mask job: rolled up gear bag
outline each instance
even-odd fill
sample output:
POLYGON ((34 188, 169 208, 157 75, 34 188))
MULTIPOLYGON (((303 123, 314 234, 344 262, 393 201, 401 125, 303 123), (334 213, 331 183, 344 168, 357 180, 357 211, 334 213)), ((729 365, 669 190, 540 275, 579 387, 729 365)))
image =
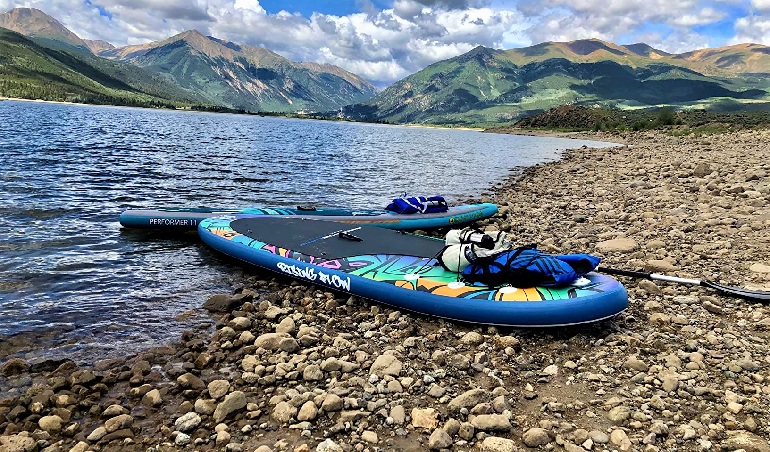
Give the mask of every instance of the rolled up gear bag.
POLYGON ((566 285, 596 268, 600 262, 601 258, 587 254, 551 255, 545 254, 531 246, 512 249, 491 256, 477 257, 461 270, 462 279, 469 283, 497 287, 505 284, 509 284, 515 287, 533 287, 537 286, 554 287, 566 285))
POLYGON ((385 209, 389 211, 401 214, 428 213, 444 212, 448 210, 448 204, 442 196, 412 196, 410 197, 405 195, 393 200, 385 209))

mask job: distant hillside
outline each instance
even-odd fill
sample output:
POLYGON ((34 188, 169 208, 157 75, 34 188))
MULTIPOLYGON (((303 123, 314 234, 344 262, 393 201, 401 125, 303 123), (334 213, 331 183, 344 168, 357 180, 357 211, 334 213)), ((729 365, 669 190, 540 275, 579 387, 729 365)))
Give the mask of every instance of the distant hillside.
POLYGON ((84 40, 85 44, 87 45, 89 49, 94 55, 98 55, 100 52, 112 50, 116 47, 108 42, 101 40, 84 40))
POLYGON ((636 68, 662 64, 681 66, 708 76, 726 76, 753 73, 770 73, 770 47, 757 44, 742 44, 710 49, 703 49, 680 54, 671 54, 654 48, 646 44, 619 45, 594 39, 565 42, 548 42, 525 48, 505 50, 502 57, 519 66, 535 62, 542 62, 550 59, 561 58, 578 63, 593 63, 603 61, 613 61, 619 64, 636 68))
POLYGON ((37 42, 45 46, 64 47, 70 50, 77 50, 90 53, 91 51, 88 44, 64 26, 57 20, 37 9, 31 8, 15 8, 0 15, 0 27, 11 30, 31 38, 35 38, 37 42))
POLYGON ((288 112, 305 111, 334 111, 345 105, 370 99, 377 92, 373 86, 359 77, 335 66, 309 63, 294 63, 267 49, 241 45, 205 36, 192 29, 163 41, 103 51, 99 55, 148 69, 160 75, 211 103, 252 111, 288 112))
POLYGON ((336 66, 311 63, 294 63, 269 50, 240 45, 206 36, 192 30, 159 42, 121 48, 116 48, 108 42, 83 40, 65 27, 58 21, 39 10, 31 8, 16 8, 0 15, 0 25, 29 37, 42 47, 66 53, 110 77, 120 81, 138 91, 157 97, 204 105, 243 110, 271 112, 320 112, 335 111, 345 105, 368 100, 376 94, 376 89, 363 79, 336 66))
POLYGON ((182 103, 194 103, 195 99, 151 74, 145 73, 143 79, 141 69, 115 63, 94 56, 45 47, 18 33, 0 27, 0 96, 86 103, 146 106, 173 106, 182 103))
POLYGON ((672 55, 643 44, 620 46, 596 40, 583 40, 566 43, 545 43, 521 49, 499 50, 479 47, 463 55, 436 63, 396 83, 369 101, 344 108, 344 114, 349 118, 400 123, 467 124, 494 124, 510 121, 564 104, 598 105, 621 108, 641 108, 664 105, 685 106, 718 104, 726 99, 739 102, 762 102, 770 99, 770 61, 766 60, 770 48, 762 46, 735 46, 690 54, 672 55))

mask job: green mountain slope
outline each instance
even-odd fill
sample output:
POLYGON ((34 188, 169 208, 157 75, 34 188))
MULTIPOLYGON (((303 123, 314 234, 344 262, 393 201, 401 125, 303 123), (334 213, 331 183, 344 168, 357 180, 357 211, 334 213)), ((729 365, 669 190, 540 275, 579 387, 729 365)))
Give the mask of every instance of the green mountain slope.
MULTIPOLYGON (((480 47, 460 56, 436 63, 394 84, 368 102, 347 107, 343 111, 349 118, 400 123, 458 124, 491 124, 509 121, 563 104, 594 104, 623 108, 637 108, 661 105, 696 105, 728 99, 744 102, 766 101, 769 97, 770 77, 739 72, 740 66, 734 63, 717 68, 709 75, 697 70, 713 66, 714 57, 670 55, 642 44, 619 46, 596 40, 585 40, 566 43, 546 43, 522 49, 498 50, 480 47)), ((751 67, 770 73, 770 66, 757 65, 751 67)), ((735 49, 726 49, 723 54, 733 54, 735 49)))
POLYGON ((193 101, 190 96, 167 84, 160 79, 139 69, 105 60, 94 56, 45 47, 18 33, 0 27, 0 96, 88 103, 147 106, 173 106, 183 102, 189 103, 193 101))
POLYGON ((368 100, 376 93, 375 88, 363 79, 334 66, 305 63, 294 63, 267 49, 244 46, 203 35, 192 29, 163 41, 103 51, 100 55, 148 69, 205 99, 211 103, 252 111, 288 112, 307 111, 333 111, 345 105, 368 100))

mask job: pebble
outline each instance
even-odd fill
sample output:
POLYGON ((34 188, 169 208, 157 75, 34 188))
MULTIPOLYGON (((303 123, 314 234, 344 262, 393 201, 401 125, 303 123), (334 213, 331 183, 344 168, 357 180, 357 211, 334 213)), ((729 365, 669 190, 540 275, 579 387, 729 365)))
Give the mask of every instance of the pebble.
POLYGON ((428 408, 422 409, 418 408, 414 408, 411 413, 412 422, 411 425, 416 428, 435 429, 438 424, 438 411, 433 408, 428 408))
POLYGON ((481 447, 480 448, 482 452, 516 452, 518 449, 516 443, 512 440, 507 438, 492 436, 488 436, 490 437, 485 437, 481 443, 481 447))

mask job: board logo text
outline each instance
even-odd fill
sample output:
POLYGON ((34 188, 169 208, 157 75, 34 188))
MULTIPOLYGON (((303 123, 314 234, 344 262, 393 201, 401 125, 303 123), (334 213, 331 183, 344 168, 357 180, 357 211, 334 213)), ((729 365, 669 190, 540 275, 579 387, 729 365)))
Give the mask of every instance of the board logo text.
POLYGON ((299 267, 280 262, 277 263, 277 267, 280 271, 289 275, 307 280, 313 282, 317 281, 328 286, 347 291, 350 291, 351 284, 349 276, 344 279, 335 274, 328 274, 310 267, 299 267))

